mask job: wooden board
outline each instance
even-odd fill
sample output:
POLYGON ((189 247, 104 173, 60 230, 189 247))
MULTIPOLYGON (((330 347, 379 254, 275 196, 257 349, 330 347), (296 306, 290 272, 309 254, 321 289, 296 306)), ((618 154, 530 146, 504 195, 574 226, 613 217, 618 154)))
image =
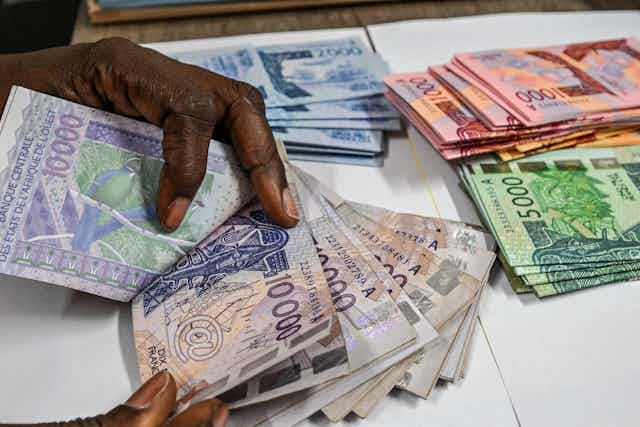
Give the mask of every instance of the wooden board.
POLYGON ((200 4, 163 6, 133 8, 107 9, 103 8, 98 4, 98 0, 87 0, 88 13, 91 23, 96 24, 133 21, 155 20, 198 16, 267 11, 346 5, 383 2, 389 0, 271 0, 200 4))
POLYGON ((487 0, 483 1, 469 0, 444 1, 438 0, 401 0, 373 3, 366 3, 318 8, 303 8, 223 15, 194 16, 177 19, 143 21, 92 25, 88 13, 87 0, 81 1, 71 43, 94 42, 104 38, 117 36, 127 38, 138 43, 146 43, 166 41, 241 35, 246 34, 323 29, 328 28, 358 27, 379 23, 421 18, 439 18, 508 12, 524 12, 586 10, 608 8, 627 9, 640 7, 639 0, 487 0))

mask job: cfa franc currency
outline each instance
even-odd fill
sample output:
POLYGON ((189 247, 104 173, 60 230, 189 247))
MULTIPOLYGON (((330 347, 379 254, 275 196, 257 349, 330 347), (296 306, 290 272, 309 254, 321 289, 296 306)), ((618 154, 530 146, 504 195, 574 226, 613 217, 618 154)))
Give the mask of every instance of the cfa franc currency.
MULTIPOLYGON (((349 205, 362 214, 376 222, 387 226, 404 239, 412 241, 438 254, 465 266, 466 271, 486 284, 491 267, 495 260, 495 253, 496 243, 492 236, 475 226, 455 221, 424 217, 417 215, 395 212, 380 207, 349 201, 343 202, 349 205), (475 272, 468 269, 475 267, 475 272), (444 252, 439 250, 447 248, 444 252)), ((466 348, 473 331, 477 315, 481 291, 479 291, 474 300, 470 314, 466 315, 463 325, 454 340, 445 362, 439 374, 440 378, 450 381, 457 381, 459 369, 466 348)), ((409 372, 415 386, 422 375, 416 375, 409 372)), ((421 381, 426 387, 434 382, 431 378, 421 381)), ((430 371, 417 366, 421 373, 430 371)), ((429 390, 422 387, 424 394, 428 394, 429 390)), ((365 400, 372 403, 370 398, 365 400)))
POLYGON ((373 157, 379 155, 375 153, 364 152, 355 150, 343 149, 330 148, 314 147, 298 144, 292 143, 286 143, 286 150, 289 155, 289 153, 320 154, 334 155, 349 156, 354 156, 373 157))
POLYGON ((340 216, 362 240, 377 258, 406 290, 426 318, 438 329, 458 312, 469 305, 481 286, 481 282, 492 263, 475 257, 468 257, 463 253, 455 255, 451 254, 445 258, 440 256, 445 249, 435 252, 426 249, 410 241, 405 240, 391 230, 364 217, 345 203, 336 210, 340 216), (484 269, 480 278, 473 277, 467 270, 480 271, 481 268, 467 264, 480 263, 484 269))
POLYGON ((316 162, 320 162, 336 164, 342 164, 355 166, 378 167, 383 167, 383 156, 363 156, 347 154, 346 155, 338 154, 331 154, 311 153, 303 151, 293 150, 288 150, 288 158, 291 160, 316 162))
POLYGON ((224 394, 220 398, 234 408, 245 406, 286 394, 309 388, 358 369, 414 339, 415 331, 402 315, 375 275, 362 260, 343 234, 334 227, 308 189, 296 177, 292 176, 299 194, 305 217, 311 230, 316 248, 329 288, 339 322, 334 324, 337 329, 326 339, 322 340, 224 394))
MULTIPOLYGON (((432 345, 437 338, 437 333, 432 325, 401 287, 402 283, 398 281, 399 277, 390 270, 381 262, 377 254, 370 249, 342 220, 327 200, 320 198, 322 208, 333 223, 333 226, 342 229, 352 245, 358 249, 365 261, 375 273, 407 320, 416 329, 416 339, 412 346, 416 351, 428 345, 432 345)), ((297 170, 298 175, 316 195, 330 192, 323 185, 312 176, 301 171, 297 170)), ((396 370, 400 368, 388 366, 381 371, 378 371, 365 379, 371 378, 387 369, 396 370)), ((355 404, 359 400, 358 396, 349 396, 355 404)), ((383 361, 379 359, 375 364, 379 365, 383 361)), ((325 408, 331 414, 330 408, 325 408)), ((346 391, 351 391, 352 387, 346 391)))
POLYGON ((362 98, 345 100, 324 102, 283 107, 266 108, 266 116, 268 120, 304 120, 327 119, 360 119, 364 120, 384 118, 398 118, 399 114, 392 104, 381 95, 362 98))
POLYGON ((355 414, 362 418, 366 418, 373 409, 381 400, 385 398, 403 377, 409 367, 415 362, 418 357, 418 353, 417 353, 410 356, 396 365, 397 369, 386 372, 369 391, 351 408, 355 414))
MULTIPOLYGON (((273 399, 288 394, 315 386, 345 375, 349 373, 349 360, 340 320, 333 318, 331 334, 327 337, 313 344, 254 377, 219 396, 230 408, 234 409, 273 399)), ((335 310, 343 309, 346 311, 353 308, 337 305, 342 301, 333 297, 335 310)), ((327 276, 327 267, 323 265, 325 276, 327 276)))
POLYGON ((171 234, 163 231, 156 216, 155 205, 158 180, 162 166, 162 131, 156 127, 19 87, 13 87, 0 123, 1 156, 0 160, 2 201, 0 207, 0 272, 35 279, 123 301, 129 301, 156 276, 168 268, 209 233, 253 197, 248 180, 228 147, 213 141, 210 146, 206 176, 182 225, 171 234))
POLYGON ((383 135, 381 131, 364 130, 354 129, 316 129, 294 128, 284 128, 272 127, 273 135, 285 143, 291 143, 313 147, 343 149, 373 153, 379 153, 383 151, 383 135))
MULTIPOLYGON (((540 124, 575 118, 586 114, 640 106, 640 78, 636 75, 640 62, 640 42, 632 38, 596 41, 562 45, 516 49, 502 49, 455 55, 454 62, 480 79, 496 92, 511 106, 510 112, 517 112, 524 116, 527 124, 540 124)), ((495 96, 493 92, 488 92, 488 96, 495 96)))
POLYGON ((496 248, 496 242, 492 235, 478 226, 458 221, 428 217, 412 214, 396 212, 380 207, 352 201, 348 202, 355 210, 376 222, 394 230, 398 234, 419 244, 435 251, 439 248, 451 247, 470 253, 474 253, 478 250, 494 252, 496 248))
MULTIPOLYGON (((360 239, 356 232, 350 229, 351 226, 330 203, 325 197, 318 197, 318 201, 325 213, 331 221, 333 226, 338 228, 344 233, 351 243, 359 252, 364 260, 375 273, 384 286, 386 290, 408 320, 414 327, 418 334, 417 340, 420 341, 425 337, 430 337, 432 328, 423 316, 420 316, 417 308, 403 291, 402 286, 402 281, 393 275, 393 271, 382 264, 376 254, 371 250, 366 241, 360 239)), ((314 177, 296 167, 296 173, 313 194, 323 195, 330 191, 314 177)))
POLYGON ((474 301, 465 314, 464 319, 447 355, 440 371, 439 377, 444 380, 453 382, 457 382, 459 379, 460 368, 464 359, 467 348, 477 323, 480 301, 483 293, 487 286, 486 282, 475 297, 474 301))
POLYGON ((385 230, 386 235, 392 230, 399 244, 408 245, 414 244, 419 247, 437 254, 440 258, 449 260, 466 272, 482 282, 486 279, 496 258, 495 249, 495 241, 491 235, 482 231, 477 227, 460 222, 393 212, 382 208, 349 201, 345 203, 342 209, 370 220, 369 224, 380 230, 385 230))
POLYGON ((299 128, 332 129, 358 129, 373 130, 396 131, 401 130, 401 124, 399 119, 391 119, 383 118, 381 119, 331 119, 289 120, 269 120, 269 126, 279 128, 299 128))
POLYGON ((132 308, 135 340, 142 381, 165 369, 172 373, 179 387, 181 396, 196 392, 200 399, 219 395, 297 353, 331 334, 334 311, 328 287, 307 225, 303 216, 297 226, 287 230, 272 223, 258 204, 251 204, 234 215, 134 299, 132 308))
POLYGON ((353 406, 361 399, 387 375, 387 372, 384 372, 364 382, 355 388, 329 404, 322 408, 322 412, 331 422, 336 423, 344 419, 351 411, 353 406))
MULTIPOLYGON (((416 329, 416 339, 415 344, 420 348, 437 338, 437 333, 430 322, 423 316, 418 308, 404 291, 398 278, 384 265, 380 262, 376 255, 358 235, 350 229, 350 225, 342 220, 339 214, 324 197, 318 197, 317 199, 325 214, 332 221, 332 226, 338 228, 347 238, 349 242, 360 254, 362 258, 382 283, 384 287, 407 320, 416 329)), ((318 195, 331 192, 314 177, 296 168, 296 173, 311 192, 318 195)))
POLYGON ((640 208, 640 182, 637 177, 640 164, 640 146, 551 151, 522 161, 501 164, 492 158, 482 157, 468 163, 461 169, 465 182, 484 218, 496 237, 506 260, 512 266, 557 264, 604 263, 640 260, 640 223, 636 214, 640 208), (523 196, 513 196, 520 191, 523 196))
POLYGON ((398 74, 385 77, 385 82, 389 88, 405 105, 418 114, 420 118, 433 133, 437 139, 436 144, 441 145, 469 144, 476 141, 506 136, 509 134, 505 131, 493 131, 486 128, 478 118, 428 71, 423 72, 398 74))
POLYGON ((245 46, 229 47, 191 52, 180 52, 172 55, 180 61, 202 67, 222 75, 252 84, 261 91, 267 107, 277 107, 371 96, 383 93, 384 89, 382 78, 388 70, 386 63, 377 55, 372 53, 358 37, 318 42, 264 46, 245 46))
POLYGON ((442 367, 454 341, 463 324, 464 318, 467 313, 471 308, 470 307, 457 314, 440 328, 439 333, 439 340, 431 347, 427 351, 423 350, 419 351, 413 365, 406 371, 405 375, 396 386, 399 388, 405 390, 425 399, 428 398, 439 377, 442 367))
POLYGON ((348 350, 350 371, 354 372, 371 362, 415 339, 416 331, 391 298, 381 281, 347 237, 330 219, 312 188, 308 187, 296 170, 296 180, 302 202, 327 279, 341 324, 348 350))
MULTIPOLYGON (((465 272, 465 266, 476 258, 462 262, 464 254, 442 258, 429 250, 422 250, 420 246, 410 241, 406 241, 390 230, 369 220, 344 204, 337 211, 347 224, 351 225, 377 258, 398 281, 425 318, 439 331, 457 313, 469 306, 482 284, 479 280, 465 272)), ((432 376, 432 372, 422 366, 429 358, 429 349, 424 349, 426 356, 418 360, 408 371, 411 376, 417 379, 405 389, 419 396, 426 398, 435 380, 432 376)), ((439 370, 434 374, 437 379, 439 370)), ((489 267, 494 262, 492 258, 489 267)))
POLYGON ((466 106, 472 110, 475 116, 481 120, 486 127, 491 129, 498 128, 512 128, 523 127, 522 123, 515 117, 485 94, 479 87, 465 80, 460 76, 451 71, 444 66, 433 66, 428 69, 449 91, 457 95, 466 106))
MULTIPOLYGON (((365 382, 396 365, 413 354, 419 349, 420 345, 415 342, 402 347, 351 374, 325 384, 317 386, 283 397, 235 411, 230 414, 228 427, 289 427, 298 423, 365 382)), ((435 330, 432 340, 436 340, 435 330)))

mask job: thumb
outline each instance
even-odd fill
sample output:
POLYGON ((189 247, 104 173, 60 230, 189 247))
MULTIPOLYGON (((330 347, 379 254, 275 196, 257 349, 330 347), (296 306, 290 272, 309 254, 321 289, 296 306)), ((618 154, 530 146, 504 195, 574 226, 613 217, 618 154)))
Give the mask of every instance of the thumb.
POLYGON ((96 417, 97 425, 112 427, 160 427, 164 425, 174 409, 176 400, 177 388, 175 381, 171 375, 166 372, 162 372, 153 377, 143 385, 128 399, 126 403, 117 407, 105 415, 96 417))
POLYGON ((163 427, 174 408, 177 390, 176 382, 171 375, 165 372, 158 374, 152 378, 133 394, 125 404, 121 405, 104 415, 61 423, 28 424, 12 425, 0 424, 0 427, 86 427, 90 426, 113 427, 163 427))
POLYGON ((168 427, 199 427, 203 426, 210 427, 225 427, 229 413, 225 405, 216 399, 201 402, 189 408, 189 409, 175 417, 171 422, 168 427))

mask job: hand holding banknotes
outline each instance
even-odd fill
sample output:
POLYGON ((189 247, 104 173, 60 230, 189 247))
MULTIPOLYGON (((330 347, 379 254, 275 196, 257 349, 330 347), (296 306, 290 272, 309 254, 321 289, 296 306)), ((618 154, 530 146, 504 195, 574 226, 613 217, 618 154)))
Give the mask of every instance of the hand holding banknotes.
POLYGON ((277 224, 287 227, 294 226, 298 220, 295 204, 288 187, 282 163, 277 153, 272 133, 265 117, 265 109, 261 93, 250 85, 166 57, 152 50, 143 48, 125 39, 113 38, 90 44, 84 44, 17 55, 0 56, 0 105, 4 105, 12 85, 19 85, 90 106, 149 121, 164 129, 163 154, 165 162, 161 175, 157 201, 157 215, 162 224, 169 230, 175 230, 181 223, 205 175, 209 142, 212 136, 219 140, 231 142, 243 167, 249 172, 252 184, 265 210, 277 224))
MULTIPOLYGON (((215 399, 201 402, 191 407, 177 416, 172 418, 176 404, 177 385, 171 374, 165 372, 157 374, 143 385, 123 404, 118 406, 106 414, 84 419, 80 419, 66 423, 37 424, 41 427, 90 427, 94 426, 109 427, 222 427, 227 423, 228 411, 221 401, 215 399)), ((0 424, 0 427, 13 427, 10 425, 0 424)), ((29 427, 29 425, 21 425, 21 427, 29 427)))

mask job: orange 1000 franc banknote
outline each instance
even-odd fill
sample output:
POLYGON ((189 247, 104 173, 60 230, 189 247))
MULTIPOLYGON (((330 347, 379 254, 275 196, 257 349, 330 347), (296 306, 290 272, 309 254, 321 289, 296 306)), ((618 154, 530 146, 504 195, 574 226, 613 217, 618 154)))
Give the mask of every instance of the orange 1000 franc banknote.
MULTIPOLYGON (((448 160, 452 160, 470 156, 493 152, 506 149, 511 148, 519 144, 543 142, 551 138, 569 138, 577 132, 583 133, 579 130, 567 130, 555 132, 539 133, 528 134, 525 132, 510 132, 510 138, 500 137, 485 139, 470 139, 472 140, 461 139, 456 142, 450 143, 446 143, 441 137, 421 115, 408 103, 393 92, 389 90, 385 95, 402 113, 411 123, 434 147, 440 153, 442 157, 448 160)), ((504 132, 493 132, 497 136, 504 132)))
POLYGON ((442 144, 454 144, 463 141, 470 141, 495 137, 501 135, 487 129, 468 108, 464 105, 430 73, 425 71, 416 73, 398 74, 385 78, 385 84, 421 117, 438 136, 442 144))
POLYGON ((577 118, 588 114, 636 107, 640 106, 640 42, 634 39, 621 39, 536 48, 518 49, 503 49, 456 55, 454 62, 493 89, 486 94, 497 99, 498 95, 510 106, 509 111, 520 118, 524 118, 527 125, 536 125, 577 118))
POLYGON ((640 145, 640 129, 637 127, 625 127, 627 128, 605 129, 601 129, 593 131, 587 131, 580 135, 579 132, 567 138, 555 138, 548 141, 550 143, 534 145, 526 143, 516 145, 508 148, 502 149, 496 153, 502 161, 508 161, 541 153, 570 147, 583 148, 615 147, 636 145, 640 145))
POLYGON ((519 128, 524 127, 523 123, 516 117, 496 102, 483 91, 479 83, 474 83, 468 75, 466 79, 442 65, 431 67, 428 69, 439 81, 453 93, 490 129, 519 128))
POLYGON ((572 119, 532 126, 527 124, 527 119, 518 111, 513 109, 500 93, 496 92, 483 81, 479 79, 454 60, 444 65, 429 68, 439 80, 452 91, 454 95, 459 97, 465 105, 475 113, 489 129, 498 130, 506 128, 533 131, 541 131, 557 130, 588 126, 593 127, 601 127, 615 123, 626 124, 639 122, 640 108, 634 108, 619 110, 615 110, 586 114, 572 119))
POLYGON ((440 144, 445 145, 453 144, 462 145, 468 145, 482 141, 521 137, 528 133, 539 133, 538 129, 506 129, 494 130, 488 129, 468 107, 464 104, 429 71, 415 73, 397 74, 385 77, 385 83, 395 96, 387 96, 388 99, 398 98, 408 107, 416 113, 420 120, 427 124, 436 135, 440 144))

